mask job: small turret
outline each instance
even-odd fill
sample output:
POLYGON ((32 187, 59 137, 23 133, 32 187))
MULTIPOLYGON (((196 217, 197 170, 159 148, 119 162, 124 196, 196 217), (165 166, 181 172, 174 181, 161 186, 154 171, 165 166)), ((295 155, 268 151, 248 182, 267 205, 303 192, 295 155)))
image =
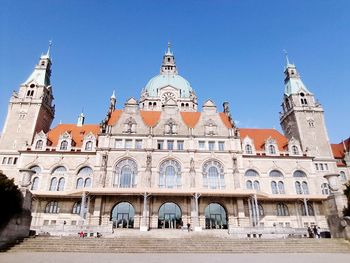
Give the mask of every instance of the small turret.
POLYGON ((78 117, 77 126, 80 127, 84 125, 85 117, 83 113, 82 111, 78 117))
POLYGON ((116 104, 116 97, 114 89, 113 92, 110 98, 110 110, 113 111, 115 110, 116 104))

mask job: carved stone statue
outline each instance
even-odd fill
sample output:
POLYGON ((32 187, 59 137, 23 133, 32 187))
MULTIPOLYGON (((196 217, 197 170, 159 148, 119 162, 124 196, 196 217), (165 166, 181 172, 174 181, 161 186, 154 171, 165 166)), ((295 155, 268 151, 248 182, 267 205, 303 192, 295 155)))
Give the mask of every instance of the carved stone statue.
POLYGON ((190 163, 190 187, 195 187, 195 163, 193 158, 191 158, 190 163))

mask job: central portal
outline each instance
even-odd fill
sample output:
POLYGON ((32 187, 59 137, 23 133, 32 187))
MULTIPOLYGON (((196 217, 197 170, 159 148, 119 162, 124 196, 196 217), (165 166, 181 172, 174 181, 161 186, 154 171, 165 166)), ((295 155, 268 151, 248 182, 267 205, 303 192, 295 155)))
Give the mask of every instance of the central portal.
POLYGON ((159 211, 158 220, 158 228, 167 228, 171 229, 180 228, 182 225, 182 221, 181 217, 182 217, 181 211, 178 205, 174 203, 168 202, 169 203, 165 203, 160 207, 159 211))

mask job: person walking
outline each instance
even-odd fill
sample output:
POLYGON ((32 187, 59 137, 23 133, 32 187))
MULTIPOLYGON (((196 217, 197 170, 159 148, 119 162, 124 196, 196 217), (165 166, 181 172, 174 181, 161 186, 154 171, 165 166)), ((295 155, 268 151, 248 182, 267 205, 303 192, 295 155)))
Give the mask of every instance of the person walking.
POLYGON ((307 230, 309 237, 309 238, 313 238, 313 232, 310 226, 307 228, 307 230))
POLYGON ((317 231, 317 227, 318 226, 314 225, 313 230, 314 238, 318 238, 317 231))

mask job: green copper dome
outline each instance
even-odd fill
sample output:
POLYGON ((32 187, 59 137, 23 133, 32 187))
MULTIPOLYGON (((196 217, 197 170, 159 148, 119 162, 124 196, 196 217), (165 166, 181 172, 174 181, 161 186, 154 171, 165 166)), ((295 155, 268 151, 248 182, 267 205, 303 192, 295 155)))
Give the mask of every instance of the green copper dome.
POLYGON ((165 87, 170 86, 180 90, 180 97, 190 97, 190 93, 192 92, 192 88, 189 82, 178 74, 161 74, 156 76, 149 80, 143 91, 148 93, 148 96, 153 97, 159 96, 158 95, 158 90, 165 87))

